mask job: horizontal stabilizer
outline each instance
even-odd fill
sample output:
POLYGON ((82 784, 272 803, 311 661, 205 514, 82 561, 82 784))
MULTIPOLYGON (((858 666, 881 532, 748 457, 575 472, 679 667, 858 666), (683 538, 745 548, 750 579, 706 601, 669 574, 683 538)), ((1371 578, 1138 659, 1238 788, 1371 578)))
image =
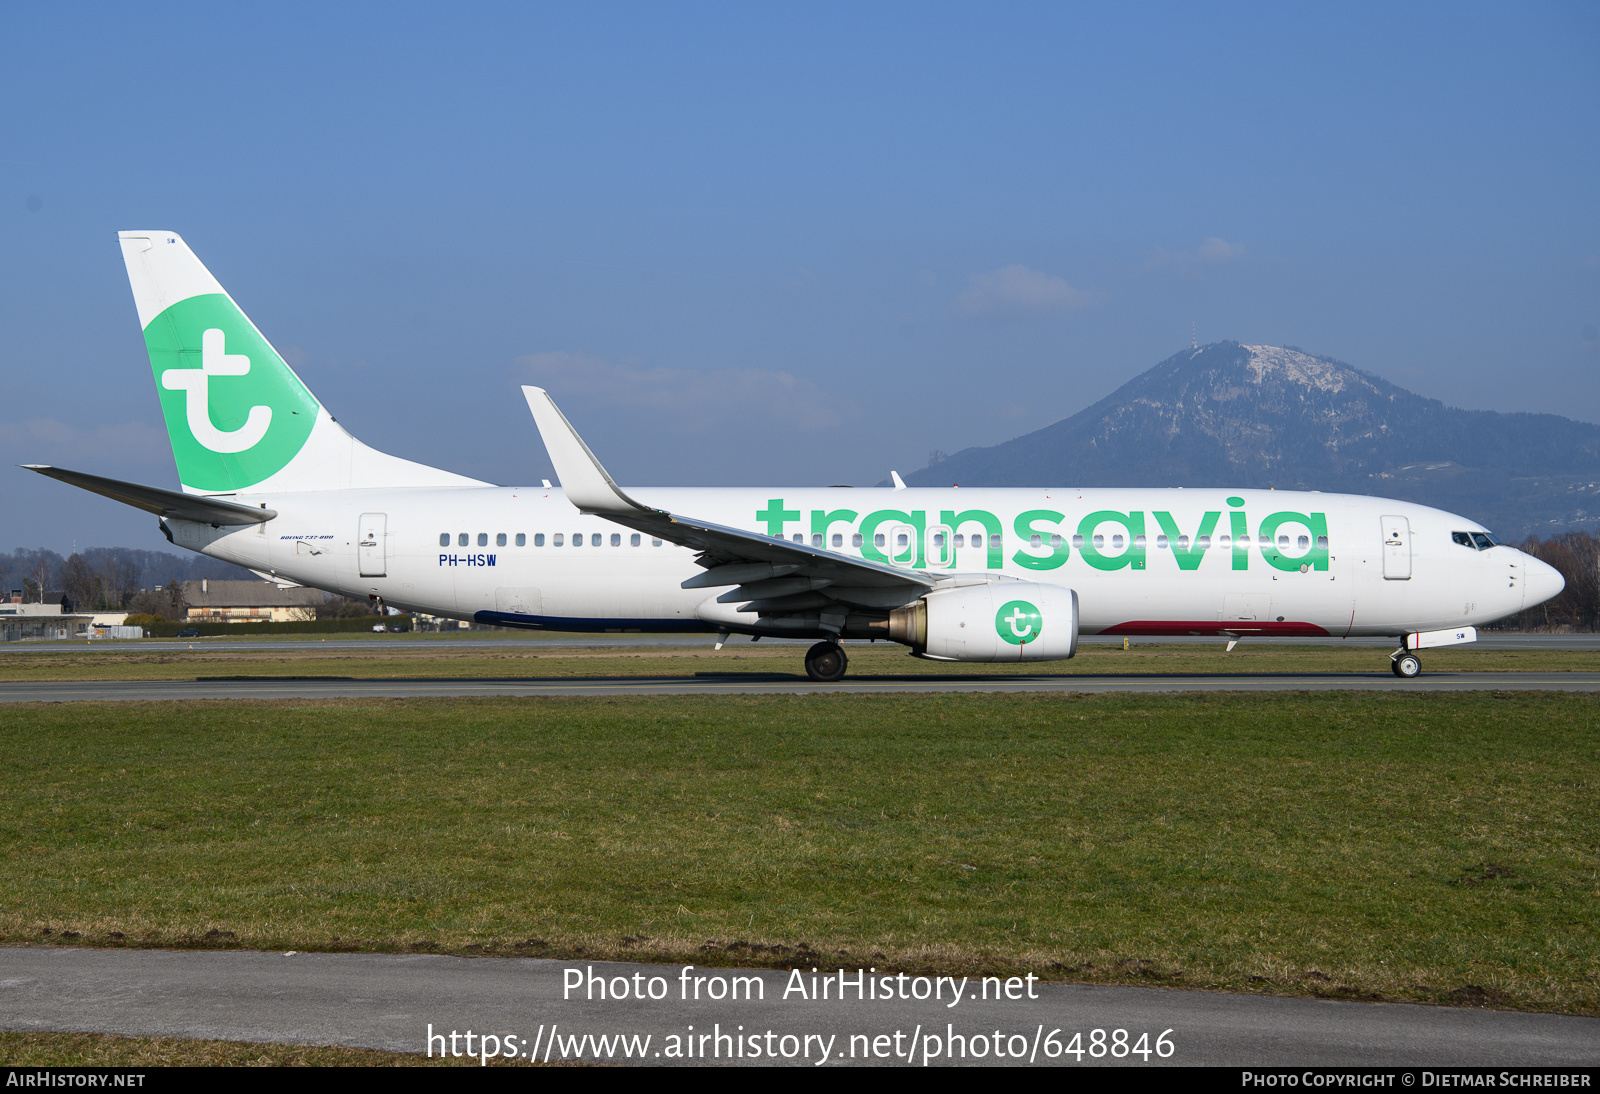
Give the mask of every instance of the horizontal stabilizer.
POLYGON ((264 523, 276 517, 276 510, 253 507, 217 498, 187 494, 120 481, 45 465, 20 465, 25 468, 162 517, 219 525, 243 525, 264 523))

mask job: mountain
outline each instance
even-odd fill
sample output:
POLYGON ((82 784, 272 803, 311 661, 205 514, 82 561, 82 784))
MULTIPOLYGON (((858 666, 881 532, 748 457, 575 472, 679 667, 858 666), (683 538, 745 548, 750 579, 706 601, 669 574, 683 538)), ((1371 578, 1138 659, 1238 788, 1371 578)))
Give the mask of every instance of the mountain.
POLYGON ((1199 486, 1304 489, 1376 495, 1408 500, 1472 516, 1503 537, 1513 539, 1579 528, 1600 529, 1600 426, 1556 416, 1453 409, 1340 362, 1289 348, 1223 342, 1181 352, 1135 378, 1098 403, 1053 425, 996 446, 963 450, 905 478, 908 484, 931 486, 1199 486))

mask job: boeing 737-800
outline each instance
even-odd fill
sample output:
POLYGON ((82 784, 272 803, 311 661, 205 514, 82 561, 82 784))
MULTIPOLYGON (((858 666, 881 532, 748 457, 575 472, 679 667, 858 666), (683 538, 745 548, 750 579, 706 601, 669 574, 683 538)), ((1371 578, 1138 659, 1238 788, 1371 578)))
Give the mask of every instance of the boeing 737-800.
POLYGON ((129 231, 119 236, 181 483, 181 493, 35 464, 33 470, 154 513, 172 543, 249 568, 267 579, 483 624, 567 631, 682 631, 818 639, 804 661, 812 678, 837 681, 846 671, 845 638, 888 639, 920 657, 957 663, 1070 659, 1081 635, 1394 636, 1393 668, 1403 678, 1420 672, 1419 649, 1476 640, 1475 627, 1549 599, 1564 587, 1558 571, 1495 539, 1469 518, 1413 504, 1365 496, 1234 489, 910 489, 784 489, 620 488, 542 388, 522 388, 561 486, 501 487, 377 452, 341 428, 175 232, 129 231))

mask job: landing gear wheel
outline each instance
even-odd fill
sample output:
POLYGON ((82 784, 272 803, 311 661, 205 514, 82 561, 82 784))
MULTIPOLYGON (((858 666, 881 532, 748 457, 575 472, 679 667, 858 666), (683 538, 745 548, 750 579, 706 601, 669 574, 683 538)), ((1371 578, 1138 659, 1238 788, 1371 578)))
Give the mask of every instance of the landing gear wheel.
POLYGON ((1413 679, 1420 675, 1421 668, 1420 660, 1415 654, 1407 652, 1399 655, 1392 660, 1392 670, 1397 677, 1404 679, 1413 679))
POLYGON ((824 641, 816 644, 808 650, 805 660, 806 670, 811 679, 820 682, 835 682, 843 678, 846 672, 848 663, 845 653, 837 642, 824 641))

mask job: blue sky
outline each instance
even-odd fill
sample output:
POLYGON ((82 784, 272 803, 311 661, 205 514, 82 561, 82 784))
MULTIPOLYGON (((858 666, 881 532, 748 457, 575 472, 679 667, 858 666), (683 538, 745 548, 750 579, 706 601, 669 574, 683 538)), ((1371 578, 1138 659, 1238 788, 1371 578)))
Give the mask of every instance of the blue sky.
MULTIPOLYGON (((373 446, 497 482, 528 482, 551 472, 515 385, 542 382, 624 484, 869 484, 926 463, 929 452, 997 442, 1066 417, 1187 344, 1189 337, 1289 344, 1332 356, 1454 406, 1600 417, 1600 13, 1596 5, 538 5, 432 6, 263 5, 0 7, 0 224, 9 243, 0 264, 0 456, 175 486, 155 391, 114 237, 119 228, 179 231, 341 422, 373 446)), ((150 517, 16 470, 0 472, 1 548, 164 544, 150 517)))

